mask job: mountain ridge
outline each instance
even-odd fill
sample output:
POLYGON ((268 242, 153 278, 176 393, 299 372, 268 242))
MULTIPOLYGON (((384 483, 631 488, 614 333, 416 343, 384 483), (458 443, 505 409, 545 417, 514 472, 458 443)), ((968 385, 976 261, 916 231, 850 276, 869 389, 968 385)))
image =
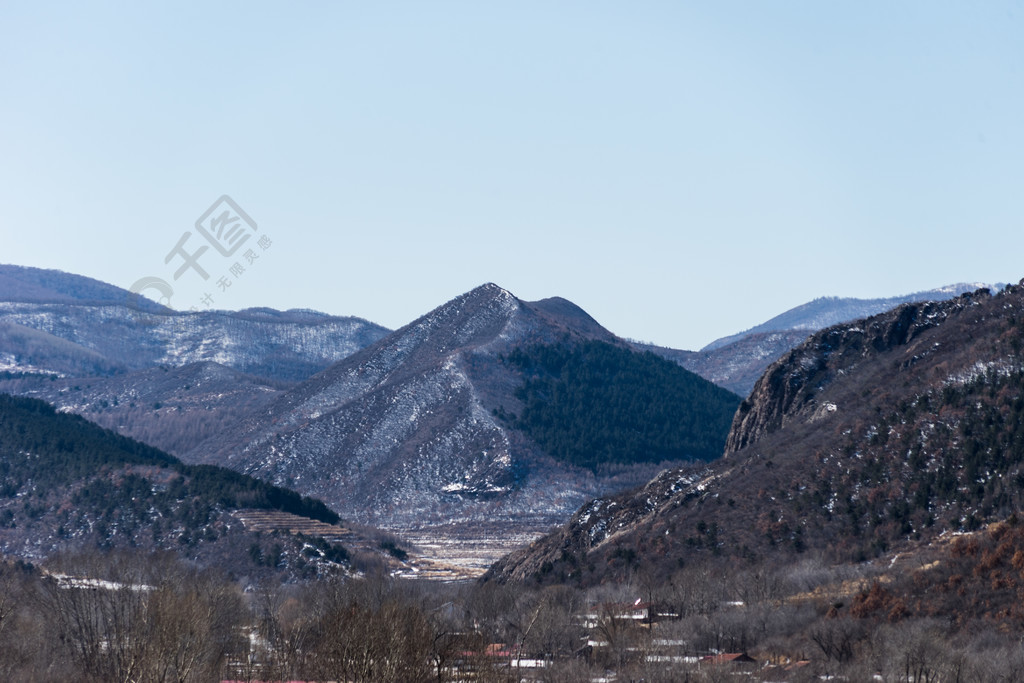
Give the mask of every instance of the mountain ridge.
POLYGON ((63 553, 91 547, 109 550, 135 548, 151 552, 170 550, 189 562, 253 576, 304 577, 308 579, 348 570, 354 563, 383 565, 387 552, 374 547, 373 530, 354 531, 339 525, 339 518, 322 503, 223 468, 189 465, 159 450, 100 427, 76 415, 62 413, 40 400, 0 394, 0 549, 5 555, 38 561, 63 553), (331 537, 329 541, 280 532, 264 537, 251 519, 276 518, 289 521, 293 528, 309 529, 331 537), (348 549, 336 543, 344 537, 348 549))
MULTIPOLYGON (((185 457, 190 461, 222 463, 322 498, 349 518, 387 528, 406 528, 432 524, 481 524, 493 518, 511 516, 532 528, 547 528, 589 496, 606 489, 616 479, 558 462, 523 433, 504 421, 502 415, 523 410, 515 394, 523 381, 519 370, 502 359, 514 349, 548 344, 569 346, 590 341, 608 344, 634 355, 628 343, 614 336, 576 305, 558 297, 528 303, 490 282, 457 297, 327 369, 274 400, 270 406, 217 443, 203 445, 185 457)), ((676 367, 678 372, 720 392, 708 382, 676 367)), ((650 475, 652 465, 637 470, 650 475)))
POLYGON ((201 361, 212 361, 271 380, 299 381, 387 334, 390 330, 360 318, 334 316, 304 309, 282 311, 266 308, 253 308, 236 311, 177 312, 154 303, 115 286, 68 273, 16 266, 0 266, 0 370, 71 376, 115 375, 164 365, 179 366, 201 361))
POLYGON ((142 297, 137 297, 127 290, 93 278, 53 269, 44 269, 0 263, 0 289, 4 294, 4 300, 28 303, 71 303, 96 305, 105 304, 126 305, 130 303, 143 312, 169 313, 172 309, 142 297))
POLYGON ((495 564, 486 577, 501 581, 572 581, 590 585, 638 571, 658 573, 674 562, 757 562, 768 558, 791 559, 807 551, 837 561, 864 561, 882 553, 1004 520, 1024 503, 1024 436, 1019 428, 1024 422, 1024 364, 1020 355, 1024 345, 1024 286, 1010 286, 997 294, 981 290, 942 302, 911 303, 871 318, 819 331, 774 364, 734 419, 727 455, 711 464, 665 471, 637 490, 594 500, 578 510, 566 526, 495 564))
POLYGON ((700 351, 713 351, 753 334, 794 330, 805 330, 809 333, 854 320, 870 317, 906 303, 944 300, 984 288, 998 290, 1004 287, 1006 283, 957 283, 932 289, 897 296, 867 299, 852 297, 824 296, 794 307, 744 331, 715 340, 703 347, 700 351))

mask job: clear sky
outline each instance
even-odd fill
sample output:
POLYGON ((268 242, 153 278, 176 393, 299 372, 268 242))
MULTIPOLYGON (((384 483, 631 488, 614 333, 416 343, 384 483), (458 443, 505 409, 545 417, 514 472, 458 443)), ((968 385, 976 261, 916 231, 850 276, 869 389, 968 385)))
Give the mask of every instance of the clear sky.
POLYGON ((173 284, 173 307, 308 307, 397 327, 464 291, 492 280, 527 301, 557 295, 574 300, 616 334, 682 348, 697 348, 820 295, 885 297, 962 281, 1016 281, 1024 277, 1024 3, 1018 1, 734 2, 677 2, 0 3, 0 262, 67 270, 127 287, 147 276, 173 284), (183 260, 170 254, 187 231, 182 248, 194 254, 205 242, 195 221, 225 193, 257 224, 251 240, 230 257, 209 249, 198 258, 212 279, 189 270, 172 280, 183 260))

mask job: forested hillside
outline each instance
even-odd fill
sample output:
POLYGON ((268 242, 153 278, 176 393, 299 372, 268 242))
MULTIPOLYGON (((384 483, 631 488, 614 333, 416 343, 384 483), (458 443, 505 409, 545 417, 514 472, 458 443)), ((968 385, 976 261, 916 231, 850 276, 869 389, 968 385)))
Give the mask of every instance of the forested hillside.
MULTIPOLYGON (((186 465, 174 457, 134 440, 111 433, 76 415, 56 413, 52 406, 41 401, 0 394, 0 497, 19 496, 27 500, 45 499, 50 491, 79 483, 82 479, 110 473, 118 469, 128 469, 105 487, 107 496, 98 496, 111 508, 139 508, 136 490, 140 485, 147 490, 152 488, 143 476, 129 473, 132 466, 162 468, 173 475, 163 490, 152 491, 154 505, 188 499, 192 506, 269 509, 275 509, 331 523, 340 519, 321 502, 220 467, 199 465, 186 465)), ((88 498, 89 487, 82 487, 78 498, 88 498)))
MULTIPOLYGON (((202 564, 215 564, 234 571, 277 572, 314 576, 331 566, 348 563, 352 555, 335 541, 346 534, 361 547, 368 547, 383 558, 397 555, 401 548, 384 548, 382 538, 364 538, 337 525, 340 517, 321 502, 222 467, 185 464, 166 453, 104 429, 76 415, 61 413, 42 401, 0 394, 0 549, 3 553, 35 560, 75 547, 173 549, 202 564), (249 531, 239 511, 268 511, 292 520, 290 526, 329 530, 332 542, 276 531, 270 534, 249 531)), ((381 562, 363 556, 359 562, 381 562)))
POLYGON ((662 573, 677 563, 723 559, 751 563, 815 552, 839 562, 869 561, 880 555, 947 534, 970 532, 1014 516, 1024 505, 1024 326, 1017 312, 1024 306, 1024 287, 1015 286, 993 296, 987 289, 943 303, 908 304, 886 314, 820 332, 772 366, 737 412, 729 440, 734 450, 707 466, 663 473, 639 491, 599 500, 582 508, 563 531, 508 559, 499 576, 537 577, 549 582, 569 577, 587 584, 622 578, 637 568, 662 573))
POLYGON ((518 417, 499 410, 499 415, 534 439, 546 452, 571 464, 594 469, 601 465, 679 460, 710 460, 721 456, 732 418, 741 398, 652 353, 639 353, 598 340, 575 345, 538 345, 516 348, 505 357, 506 362, 520 370, 526 379, 515 395, 524 406, 518 417))

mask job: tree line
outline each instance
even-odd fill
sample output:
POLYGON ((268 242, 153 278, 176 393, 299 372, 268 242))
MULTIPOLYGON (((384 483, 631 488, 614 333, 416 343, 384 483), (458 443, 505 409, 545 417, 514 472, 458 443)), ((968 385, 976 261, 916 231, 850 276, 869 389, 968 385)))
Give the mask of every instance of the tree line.
MULTIPOLYGON (((241 583, 216 570, 198 568, 169 553, 90 552, 54 557, 41 567, 0 561, 0 679, 24 681, 247 681, 307 680, 364 682, 531 681, 581 683, 603 678, 657 682, 742 680, 759 681, 871 680, 988 682, 1021 680, 1024 663, 1013 629, 987 622, 984 615, 959 623, 942 610, 927 614, 900 607, 904 589, 920 582, 921 568, 894 582, 878 567, 831 566, 811 557, 783 567, 737 567, 704 564, 682 567, 668 576, 637 573, 624 583, 581 590, 566 586, 499 585, 479 582, 452 584, 395 579, 383 573, 332 577, 304 584, 241 583), (744 653, 735 665, 721 655, 744 653)), ((953 550, 950 571, 969 571, 1007 540, 1001 535, 953 550)), ((938 581, 956 576, 941 570, 938 581)))

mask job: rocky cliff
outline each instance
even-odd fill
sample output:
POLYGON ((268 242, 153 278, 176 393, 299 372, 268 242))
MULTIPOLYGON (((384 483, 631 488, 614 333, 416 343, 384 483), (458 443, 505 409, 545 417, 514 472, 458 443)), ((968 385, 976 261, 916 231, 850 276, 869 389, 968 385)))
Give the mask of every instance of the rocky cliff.
POLYGON ((574 514, 569 524, 495 564, 487 577, 500 581, 573 581, 588 585, 635 576, 663 576, 680 566, 699 561, 750 562, 773 555, 788 556, 809 552, 838 561, 863 561, 895 549, 906 548, 1012 517, 1024 506, 1024 287, 1015 285, 993 295, 985 289, 944 302, 907 304, 887 313, 821 331, 774 363, 735 418, 728 455, 708 465, 667 471, 635 491, 591 501, 574 514))
POLYGON ((973 303, 983 302, 992 295, 989 289, 981 289, 944 302, 924 302, 903 304, 892 310, 861 321, 841 324, 816 333, 768 367, 738 410, 727 442, 726 453, 735 452, 782 428, 791 421, 810 421, 833 409, 815 398, 838 377, 845 375, 870 358, 909 344, 923 332, 943 323, 949 315, 973 303))

